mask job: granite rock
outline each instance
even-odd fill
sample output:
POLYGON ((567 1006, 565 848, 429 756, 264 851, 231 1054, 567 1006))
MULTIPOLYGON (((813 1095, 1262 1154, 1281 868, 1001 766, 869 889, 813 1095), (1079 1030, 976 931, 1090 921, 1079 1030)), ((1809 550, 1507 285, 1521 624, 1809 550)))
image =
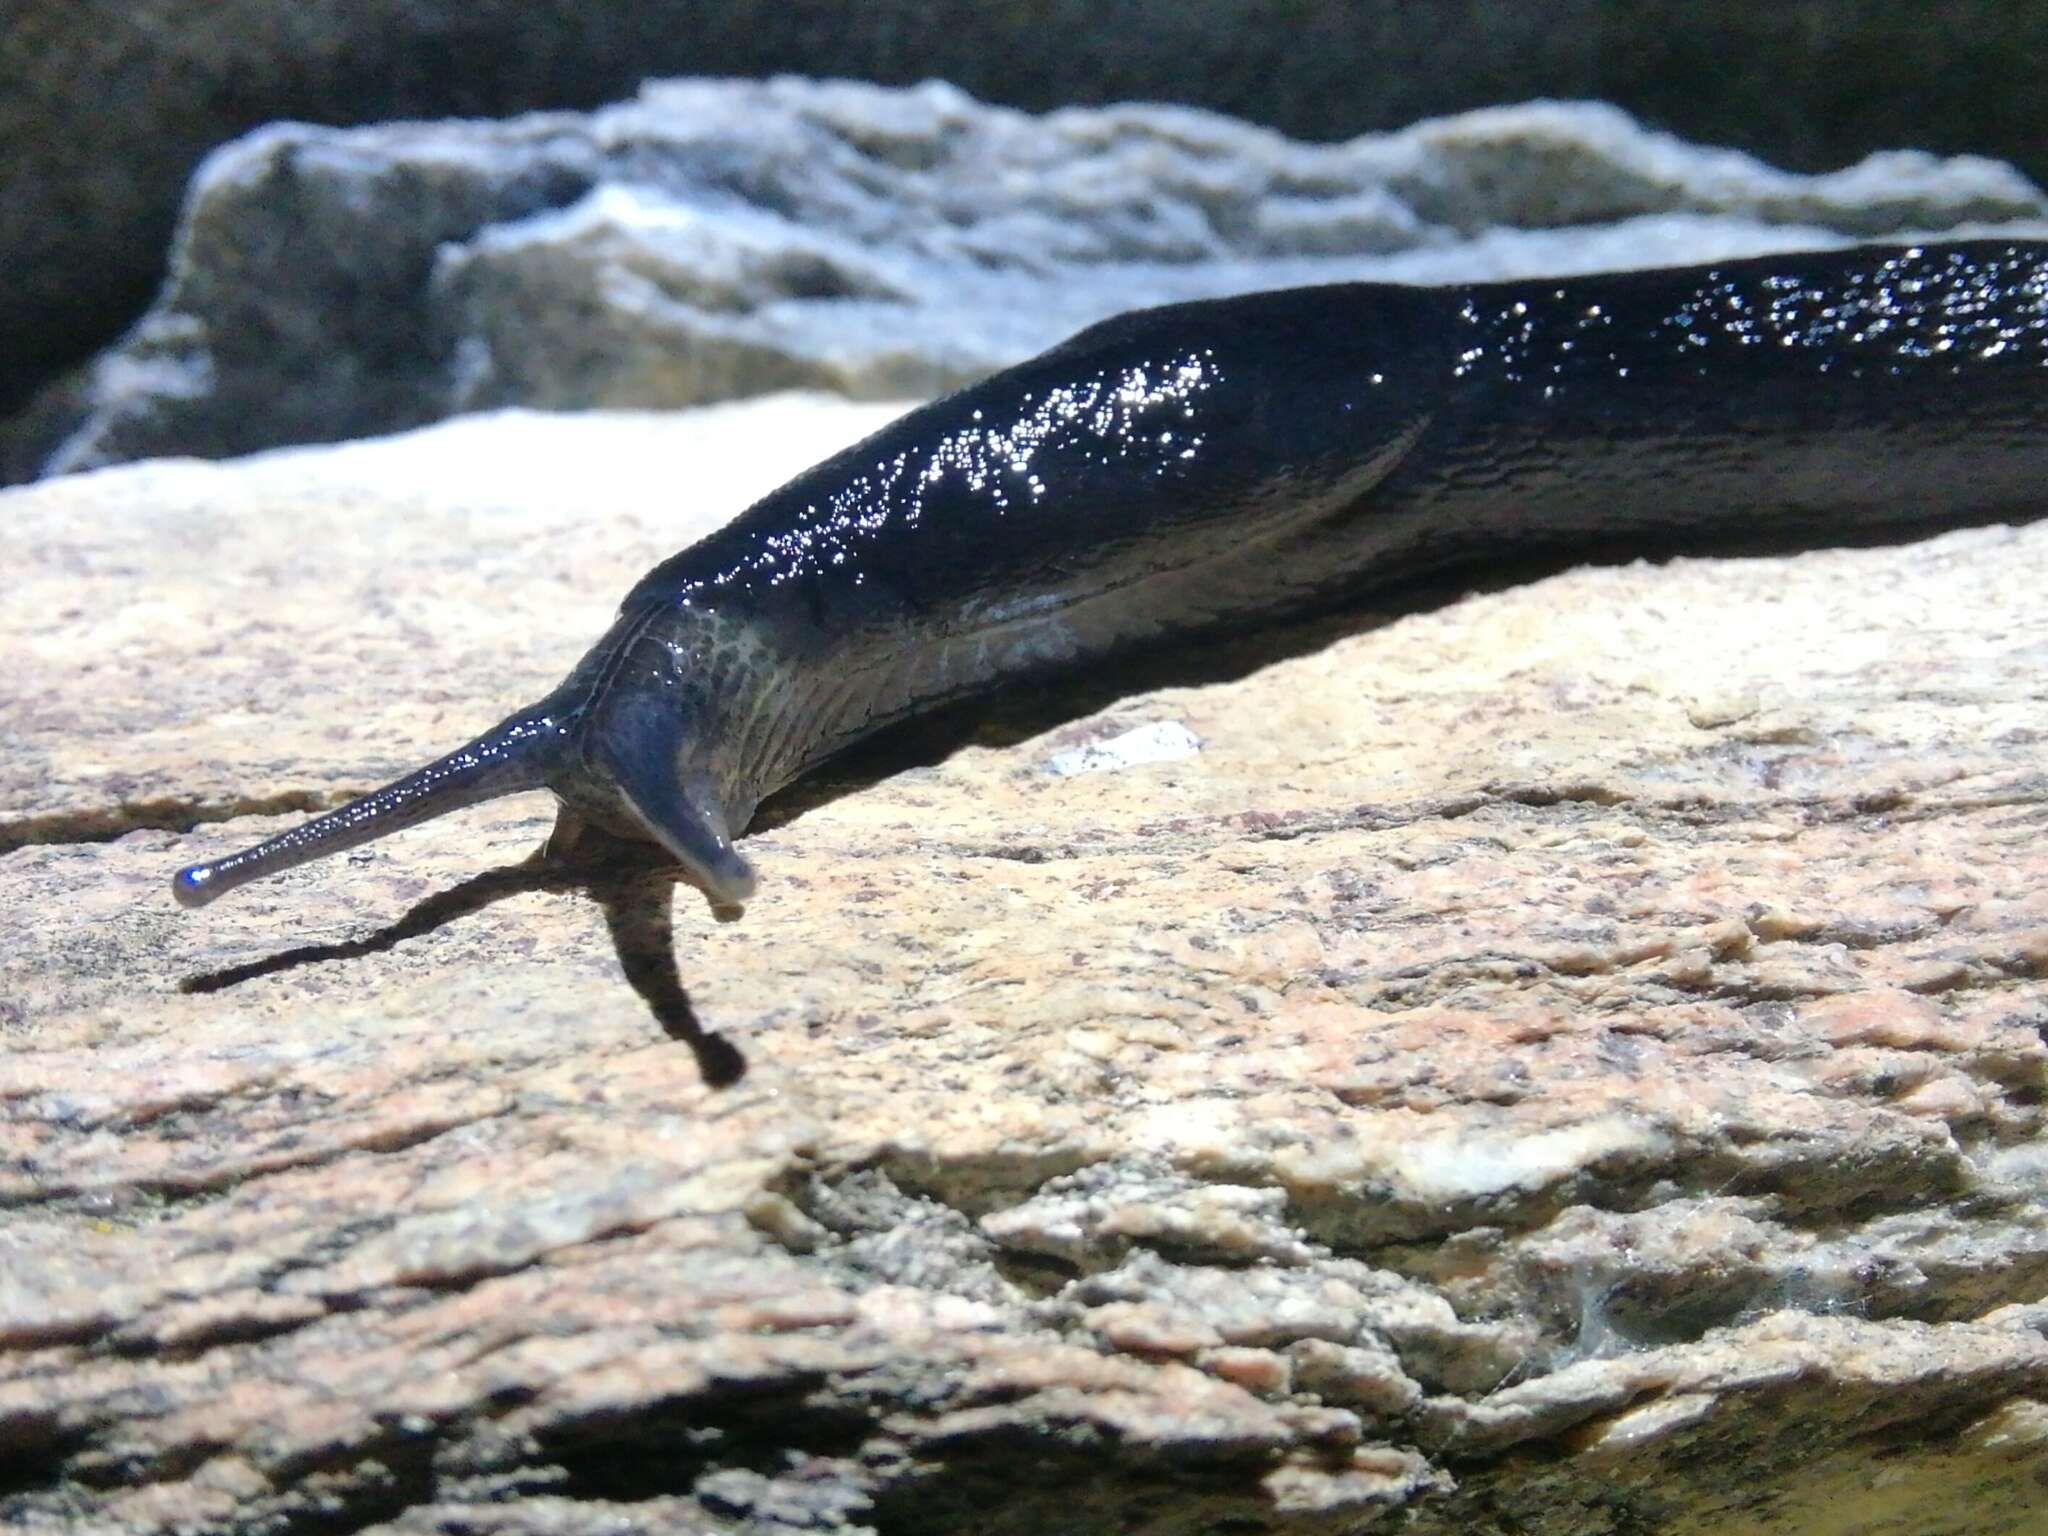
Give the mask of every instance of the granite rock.
POLYGON ((1111 680, 1002 698, 941 738, 898 740, 773 807, 750 843, 763 888, 738 922, 634 867, 556 876, 522 862, 549 825, 542 797, 504 800, 180 913, 167 876, 427 757, 554 681, 640 566, 714 525, 798 462, 874 427, 880 408, 783 396, 682 415, 478 416, 386 442, 65 476, 0 497, 18 556, 0 709, 0 905, 0 1522, 124 1531, 1200 1530, 2029 1536, 2048 1454, 2048 791, 2041 766, 2048 526, 1972 530, 1909 546, 1578 569, 1258 636, 1111 680))
POLYGON ((781 78, 774 82, 670 81, 596 113, 358 128, 267 127, 213 153, 194 178, 159 299, 122 342, 33 401, 0 439, 15 479, 176 453, 209 456, 387 432, 478 408, 680 407, 779 389, 820 386, 863 399, 923 397, 1021 359, 1096 319, 1147 304, 1294 284, 1368 278, 1435 282, 1644 265, 1972 227, 2048 230, 2048 198, 2006 164, 1895 151, 1829 175, 1796 175, 1650 131, 1610 106, 1547 103, 1483 110, 1338 144, 1304 144, 1243 122, 1169 105, 1072 108, 1037 116, 984 105, 943 83, 906 90, 781 78))

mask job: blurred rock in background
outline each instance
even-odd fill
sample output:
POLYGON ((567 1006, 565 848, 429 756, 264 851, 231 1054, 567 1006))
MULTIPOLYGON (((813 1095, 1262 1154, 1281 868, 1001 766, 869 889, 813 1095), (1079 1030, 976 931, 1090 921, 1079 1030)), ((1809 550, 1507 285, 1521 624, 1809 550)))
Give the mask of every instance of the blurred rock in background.
POLYGON ((120 344, 39 392, 0 437, 14 480, 163 455, 227 456, 277 445, 365 437, 485 408, 681 407, 800 386, 868 399, 926 397, 1039 351, 1092 321, 1142 305, 1288 285, 1376 278, 1428 282, 1669 263, 1863 239, 2048 224, 2048 197, 1997 160, 1891 151, 1834 174, 1802 175, 1649 131, 1612 106, 1548 103, 1481 110, 1336 144, 1306 144, 1234 119, 1172 105, 1068 108, 1039 117, 985 104, 942 82, 907 88, 781 78, 770 82, 672 80, 599 112, 338 129, 279 124, 215 151, 193 180, 163 291, 120 344))
POLYGON ((768 5, 665 0, 633 5, 536 0, 11 0, 0 12, 0 267, 8 276, 0 301, 0 413, 19 413, 35 391, 121 335, 159 287, 181 188, 206 150, 279 118, 333 124, 596 106, 628 96, 649 76, 798 73, 905 84, 943 78, 984 99, 1029 108, 1138 99, 1192 103, 1321 140, 1398 127, 1430 115, 1543 96, 1605 98, 1692 140, 1742 147, 1797 170, 1831 169, 1891 145, 2007 157, 2039 181, 2048 171, 2032 68, 2048 48, 2048 11, 2012 0, 1956 0, 1936 8, 1904 0, 1747 0, 1721 5, 1449 0, 1418 4, 1227 0, 1171 7, 1148 0, 1018 0, 995 6, 963 0, 799 0, 768 5))

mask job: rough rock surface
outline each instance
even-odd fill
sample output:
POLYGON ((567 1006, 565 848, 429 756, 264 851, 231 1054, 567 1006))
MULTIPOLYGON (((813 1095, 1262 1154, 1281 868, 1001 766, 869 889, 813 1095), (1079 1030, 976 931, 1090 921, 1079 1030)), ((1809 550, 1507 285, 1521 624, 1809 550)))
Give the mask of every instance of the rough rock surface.
POLYGON ((1282 12, 1258 0, 717 0, 646 0, 593 7, 588 0, 9 0, 0 16, 0 332, 0 414, 14 410, 31 386, 108 344, 142 311, 161 276, 180 191, 200 156, 220 142, 280 118, 337 124, 597 106, 630 93, 648 75, 759 76, 788 71, 895 82, 946 78, 985 98, 1027 108, 1133 99, 1194 103, 1325 141, 1487 104, 1543 97, 1608 99, 1702 142, 1738 144, 1778 163, 1825 170, 1894 144, 1998 155, 2048 177, 2032 64, 2048 51, 2048 13, 2024 0, 1720 0, 1707 18, 1691 0, 1400 0, 1291 0, 1282 12))
POLYGON ((159 300, 123 343, 40 398, 0 439, 15 479, 166 454, 220 455, 394 430, 477 408, 679 406, 803 386, 872 399, 928 395, 1033 353, 1097 318, 1150 303, 1301 283, 1377 278, 1434 282, 1646 264, 2020 222, 2048 231, 2048 197, 2000 162, 1896 152, 1828 176, 1799 176, 1646 131, 1613 107, 1549 104, 1482 111, 1339 145, 1302 144, 1238 121, 1168 106, 1069 109, 1038 117, 983 105, 945 84, 908 90, 789 79, 669 82, 596 114, 362 128, 269 127, 215 153, 196 177, 159 300))
POLYGON ((388 443, 69 476, 0 497, 14 549, 0 765, 13 850, 0 859, 0 1519, 22 1529, 455 1532, 1199 1530, 2033 1536, 2048 1460, 2048 701, 2048 528, 1970 530, 1908 547, 1587 569, 1165 659, 1114 693, 1005 699, 950 756, 913 740, 781 806, 751 843, 763 891, 736 923, 679 892, 665 973, 667 892, 645 871, 544 878, 520 863, 549 822, 539 796, 496 803, 181 914, 167 874, 411 765, 554 681, 633 575, 805 458, 875 425, 875 409, 776 398, 681 417, 480 417, 388 443))

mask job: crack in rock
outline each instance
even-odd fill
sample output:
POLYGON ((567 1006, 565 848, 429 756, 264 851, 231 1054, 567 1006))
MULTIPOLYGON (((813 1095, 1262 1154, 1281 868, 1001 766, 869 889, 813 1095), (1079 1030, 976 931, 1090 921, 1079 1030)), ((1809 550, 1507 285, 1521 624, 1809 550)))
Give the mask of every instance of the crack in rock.
POLYGON ((77 809, 0 821, 0 856, 32 845, 105 843, 139 830, 189 832, 202 825, 245 817, 267 817, 323 811, 351 799, 351 793, 336 791, 287 790, 264 796, 224 801, 202 801, 172 796, 123 802, 101 808, 77 809))

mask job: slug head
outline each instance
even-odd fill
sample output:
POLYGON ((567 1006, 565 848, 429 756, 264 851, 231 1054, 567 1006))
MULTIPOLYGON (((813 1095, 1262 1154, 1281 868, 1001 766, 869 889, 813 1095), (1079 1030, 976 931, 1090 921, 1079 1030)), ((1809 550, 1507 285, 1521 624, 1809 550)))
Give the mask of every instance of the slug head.
POLYGON ((243 884, 373 840, 463 807, 527 789, 554 790, 568 815, 665 848, 717 906, 737 906, 749 898, 757 885, 753 868, 733 845, 733 831, 751 815, 760 793, 728 765, 730 737, 717 678, 685 672, 688 655, 666 645, 647 646, 644 631, 621 624, 554 694, 444 757, 405 777, 251 848, 177 871, 172 894, 183 907, 200 907, 243 884))
POLYGON ((668 851, 717 906, 739 906, 751 897, 756 887, 755 870, 733 845, 733 828, 752 814, 753 797, 740 801, 691 750, 703 734, 692 729, 694 712, 674 694, 625 683, 585 718, 580 735, 578 771, 553 783, 567 810, 619 832, 652 840, 668 851))

